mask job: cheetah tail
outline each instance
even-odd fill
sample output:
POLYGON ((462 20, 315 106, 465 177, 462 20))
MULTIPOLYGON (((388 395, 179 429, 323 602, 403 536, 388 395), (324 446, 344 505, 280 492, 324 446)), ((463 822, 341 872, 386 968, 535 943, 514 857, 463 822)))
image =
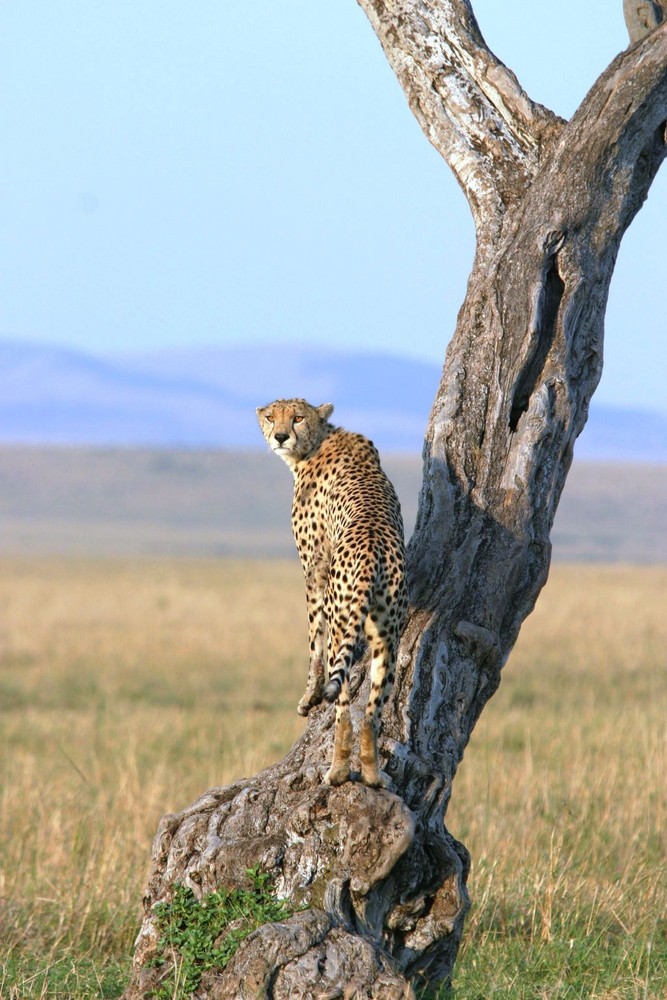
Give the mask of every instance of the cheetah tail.
POLYGON ((337 701, 341 693, 344 682, 348 679, 355 649, 363 636, 364 621, 368 612, 368 599, 366 595, 362 603, 355 608, 351 609, 351 615, 345 633, 335 656, 335 660, 329 672, 329 679, 322 692, 323 699, 331 703, 337 701))
POLYGON ((325 686, 322 692, 323 699, 330 703, 337 701, 342 689, 342 683, 343 679, 342 670, 339 668, 335 675, 333 676, 325 686))

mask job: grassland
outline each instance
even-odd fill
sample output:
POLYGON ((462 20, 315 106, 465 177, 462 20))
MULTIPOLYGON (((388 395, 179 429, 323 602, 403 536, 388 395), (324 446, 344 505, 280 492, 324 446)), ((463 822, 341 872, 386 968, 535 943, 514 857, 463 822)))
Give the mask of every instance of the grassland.
MULTIPOLYGON (((294 710, 303 682, 305 629, 302 584, 296 562, 52 559, 22 557, 0 559, 0 996, 5 999, 118 997, 127 979, 151 841, 161 814, 187 805, 204 789, 255 771, 284 752, 303 727, 294 710)), ((455 984, 455 1000, 537 998, 660 999, 667 994, 666 749, 667 568, 557 566, 508 664, 501 689, 483 714, 457 778, 447 823, 472 852, 471 911, 455 984)))

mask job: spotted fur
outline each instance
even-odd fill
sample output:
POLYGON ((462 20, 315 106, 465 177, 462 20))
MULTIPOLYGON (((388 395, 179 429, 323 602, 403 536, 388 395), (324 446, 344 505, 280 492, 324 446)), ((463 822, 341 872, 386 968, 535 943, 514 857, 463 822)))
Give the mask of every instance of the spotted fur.
POLYGON ((361 435, 348 432, 328 422, 334 408, 330 403, 314 407, 302 399, 282 399, 257 410, 261 429, 271 449, 288 464, 294 476, 292 527, 305 577, 309 625, 310 663, 308 684, 297 709, 303 716, 324 699, 337 704, 333 763, 324 779, 331 784, 340 784, 349 779, 352 733, 350 714, 349 673, 355 646, 365 638, 371 648, 371 686, 361 730, 360 751, 363 782, 374 787, 385 783, 378 766, 377 741, 381 710, 390 695, 395 678, 397 647, 407 611, 403 526, 399 502, 392 486, 382 470, 374 444, 361 435), (327 675, 325 679, 325 642, 327 675))

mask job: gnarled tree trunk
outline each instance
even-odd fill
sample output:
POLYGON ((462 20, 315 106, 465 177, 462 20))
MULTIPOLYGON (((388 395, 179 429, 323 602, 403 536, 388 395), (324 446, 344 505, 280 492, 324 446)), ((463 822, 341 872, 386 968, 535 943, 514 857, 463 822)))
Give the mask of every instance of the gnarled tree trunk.
MULTIPOLYGON (((198 995, 211 998, 406 997, 419 982, 435 984, 451 977, 467 907, 468 851, 450 836, 444 822, 453 779, 476 720, 499 684, 501 669, 548 575, 551 525, 578 435, 601 372, 604 310, 620 239, 644 199, 665 153, 667 106, 667 24, 642 37, 604 72, 569 123, 530 101, 511 72, 486 48, 468 0, 360 0, 423 129, 452 168, 468 198, 478 231, 475 261, 426 432, 423 479, 416 527, 408 552, 411 610, 400 648, 395 694, 385 710, 381 750, 394 790, 373 790, 354 782, 332 789, 321 782, 332 755, 333 708, 313 709, 305 733, 283 760, 253 778, 210 791, 182 813, 165 817, 156 836, 129 998, 148 996, 160 974, 149 964, 157 946, 153 907, 181 881, 199 893, 243 882, 245 870, 257 864, 275 874, 278 893, 306 906, 284 923, 265 925, 244 941, 227 968, 205 974, 198 995)), ((359 662, 353 682, 356 729, 366 701, 365 660, 359 662)))

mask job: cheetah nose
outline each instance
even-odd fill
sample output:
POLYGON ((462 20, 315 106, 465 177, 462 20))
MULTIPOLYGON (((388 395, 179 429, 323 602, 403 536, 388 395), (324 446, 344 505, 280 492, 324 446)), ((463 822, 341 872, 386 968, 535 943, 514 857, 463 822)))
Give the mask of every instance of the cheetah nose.
POLYGON ((289 434, 285 433, 274 433, 274 439, 281 445, 289 438, 289 434))

